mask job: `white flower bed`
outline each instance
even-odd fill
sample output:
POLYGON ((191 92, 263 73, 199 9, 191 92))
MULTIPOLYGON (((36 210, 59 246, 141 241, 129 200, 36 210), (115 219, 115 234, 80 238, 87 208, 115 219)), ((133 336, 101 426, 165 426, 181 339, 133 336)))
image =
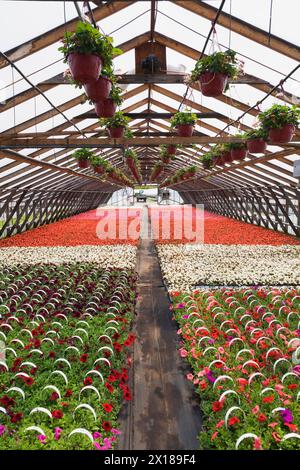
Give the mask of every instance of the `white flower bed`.
POLYGON ((100 246, 82 245, 84 246, 64 247, 22 247, 0 248, 0 265, 32 264, 43 263, 50 263, 59 264, 71 262, 93 262, 98 263, 104 268, 112 266, 118 268, 135 269, 137 249, 135 246, 127 245, 108 245, 100 246))
POLYGON ((173 245, 157 245, 162 272, 166 282, 170 290, 189 290, 198 285, 235 285, 239 286, 248 285, 300 285, 300 246, 275 246, 253 245, 173 245))

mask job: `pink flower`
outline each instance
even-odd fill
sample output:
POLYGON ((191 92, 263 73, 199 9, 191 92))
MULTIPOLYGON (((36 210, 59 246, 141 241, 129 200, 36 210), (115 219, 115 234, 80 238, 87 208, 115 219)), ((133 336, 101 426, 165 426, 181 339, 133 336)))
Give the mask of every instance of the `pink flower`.
POLYGON ((271 422, 273 423, 269 423, 268 426, 272 428, 274 428, 279 424, 276 422, 271 422))
POLYGON ((216 425, 216 428, 219 428, 223 426, 225 422, 224 420, 220 420, 216 425))
POLYGON ((56 427, 55 430, 54 434, 54 438, 55 440, 59 440, 60 439, 60 435, 62 431, 62 429, 58 427, 56 427))
POLYGON ((46 436, 41 434, 37 436, 37 438, 42 444, 46 444, 46 436))
POLYGON ((262 447, 260 438, 255 438, 254 440, 254 444, 253 449, 256 450, 263 450, 262 447))
POLYGON ((110 439, 108 438, 104 438, 103 443, 104 441, 104 445, 106 448, 106 450, 108 450, 112 448, 110 439))
POLYGON ((257 414, 259 411, 259 405, 257 405, 252 409, 252 413, 254 414, 257 414))
POLYGON ((95 440, 101 438, 102 438, 102 434, 96 431, 96 432, 93 433, 93 437, 95 440))
POLYGON ((193 381, 194 376, 193 375, 192 373, 188 373, 186 377, 187 377, 187 380, 192 381, 193 381))
POLYGON ((111 430, 112 434, 117 435, 121 435, 121 431, 117 429, 114 428, 111 430))
POLYGON ((187 357, 188 353, 183 347, 181 350, 180 348, 180 356, 183 358, 187 357))
POLYGON ((217 437, 218 433, 218 431, 214 432, 211 438, 211 441, 215 439, 217 437))
POLYGON ((0 435, 1 437, 4 433, 6 429, 7 428, 3 425, 0 425, 0 435))

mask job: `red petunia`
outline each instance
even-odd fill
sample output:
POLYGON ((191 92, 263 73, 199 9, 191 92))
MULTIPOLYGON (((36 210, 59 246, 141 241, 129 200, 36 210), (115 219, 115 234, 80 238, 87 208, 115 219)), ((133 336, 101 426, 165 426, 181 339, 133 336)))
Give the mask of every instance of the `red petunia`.
POLYGON ((114 387, 108 382, 106 382, 105 385, 106 389, 111 393, 114 391, 114 387))
POLYGON ((19 413, 12 414, 10 418, 12 423, 16 423, 20 421, 23 417, 23 414, 19 412, 19 413))
POLYGON ((86 377, 84 380, 84 384, 85 386, 92 385, 93 381, 94 380, 90 377, 86 377))
POLYGON ((113 346, 115 350, 115 351, 120 352, 122 351, 122 345, 120 343, 116 342, 115 343, 114 341, 113 346))
POLYGON ((88 358, 88 354, 84 353, 86 354, 82 354, 80 358, 80 362, 85 363, 86 363, 86 362, 88 358))
POLYGON ((130 392, 126 390, 125 392, 124 390, 123 396, 126 401, 130 401, 132 398, 132 396, 130 392))
POLYGON ((31 386, 34 382, 34 380, 30 377, 25 377, 24 379, 24 383, 29 386, 31 386))
POLYGON ((261 413, 257 416, 259 417, 257 418, 259 422, 265 422, 267 420, 267 416, 265 414, 261 413))
POLYGON ((218 412, 222 410, 223 408, 223 402, 219 401, 215 401, 212 406, 212 408, 214 412, 218 412))
POLYGON ((269 395, 271 396, 267 396, 263 398, 262 402, 265 403, 273 403, 275 399, 274 395, 269 395))
POLYGON ((112 412, 113 408, 113 406, 111 404, 107 403, 103 403, 102 406, 107 413, 108 411, 108 413, 112 412))
POLYGON ((64 396, 67 397, 69 397, 73 395, 73 393, 71 389, 67 389, 67 390, 64 396))
POLYGON ((59 397, 58 393, 54 391, 55 392, 52 392, 50 397, 50 401, 56 401, 59 397))
POLYGON ((106 431, 108 432, 111 431, 112 427, 110 423, 111 422, 105 421, 102 424, 102 428, 106 431))
POLYGON ((235 416, 231 418, 230 418, 228 422, 228 426, 234 426, 236 424, 240 423, 240 419, 236 416, 235 416))
POLYGON ((57 419, 61 419, 63 416, 63 412, 60 410, 53 410, 52 412, 52 416, 57 419))

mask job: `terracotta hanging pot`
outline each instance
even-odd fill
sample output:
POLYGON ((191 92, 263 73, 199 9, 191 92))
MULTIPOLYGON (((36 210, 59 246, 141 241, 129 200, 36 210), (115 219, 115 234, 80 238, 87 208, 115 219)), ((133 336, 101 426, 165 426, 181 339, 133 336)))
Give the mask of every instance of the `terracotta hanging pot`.
POLYGON ((85 91, 89 99, 93 101, 93 102, 97 102, 108 98, 111 90, 112 85, 110 80, 108 78, 100 76, 97 81, 95 81, 84 85, 85 91))
POLYGON ((222 157, 222 162, 225 163, 230 163, 232 162, 232 158, 231 153, 230 151, 225 151, 227 152, 223 152, 222 157))
POLYGON ((89 164, 89 163, 88 159, 81 159, 79 160, 78 161, 78 166, 83 169, 84 169, 88 168, 89 164))
POLYGON ((68 56, 68 63, 73 79, 77 82, 82 84, 86 84, 91 83, 97 81, 102 69, 102 61, 101 57, 92 54, 88 54, 70 53, 68 56))
POLYGON ((204 96, 208 96, 213 97, 221 95, 224 91, 228 80, 228 76, 224 74, 216 72, 205 72, 199 76, 199 80, 201 91, 204 96))
POLYGON ((170 163, 170 157, 168 155, 164 155, 162 158, 163 163, 167 165, 170 163))
POLYGON ((95 104, 95 111, 98 117, 103 117, 107 118, 109 117, 113 117, 116 111, 116 105, 112 99, 108 98, 97 102, 95 104))
POLYGON ((262 138, 255 138, 257 139, 248 140, 246 144, 247 144, 247 148, 250 153, 265 153, 266 151, 267 145, 266 141, 262 138))
POLYGON ((103 174, 105 171, 103 167, 99 165, 97 166, 95 166, 93 167, 95 172, 99 174, 103 174))
POLYGON ((231 149, 231 154, 232 160, 244 160, 247 154, 247 152, 246 148, 233 148, 235 149, 231 149))
POLYGON ((292 124, 285 124, 282 128, 272 129, 269 130, 269 138, 272 143, 287 143, 291 141, 295 132, 295 126, 292 124))
POLYGON ((177 148, 176 145, 168 145, 166 150, 167 150, 168 155, 175 155, 176 153, 177 148))
POLYGON ((180 124, 176 126, 176 127, 178 135, 182 137, 190 137, 193 135, 194 127, 192 124, 180 124))
POLYGON ((118 127, 115 127, 107 128, 108 133, 111 138, 121 138, 123 137, 125 128, 122 126, 118 127))

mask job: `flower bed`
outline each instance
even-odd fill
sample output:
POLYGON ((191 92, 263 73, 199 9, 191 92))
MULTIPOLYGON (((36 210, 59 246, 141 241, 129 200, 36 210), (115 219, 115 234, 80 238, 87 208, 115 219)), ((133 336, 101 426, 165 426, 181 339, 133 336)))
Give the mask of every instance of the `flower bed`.
POLYGON ((158 227, 155 233, 156 242, 160 244, 167 243, 173 243, 177 244, 186 243, 193 243, 196 239, 187 237, 183 231, 186 223, 186 232, 189 233, 189 230, 195 230, 198 223, 198 227, 204 224, 204 244, 241 245, 300 245, 300 240, 292 236, 232 219, 212 213, 187 206, 171 206, 169 207, 148 208, 153 226, 158 227), (187 221, 184 222, 184 214, 188 207, 188 214, 187 221), (166 225, 166 219, 170 221, 166 225))
POLYGON ((202 246, 182 244, 180 245, 164 244, 157 247, 162 272, 165 280, 171 290, 189 290, 201 285, 209 286, 213 285, 218 286, 235 285, 239 286, 250 285, 300 285, 300 246, 281 246, 207 245, 202 246))
POLYGON ((131 400, 131 395, 128 385, 128 369, 131 363, 130 348, 135 338, 130 332, 134 309, 136 276, 133 271, 116 269, 102 270, 94 262, 59 265, 43 265, 2 268, 0 282, 1 307, 0 338, 6 345, 6 362, 0 362, 0 449, 111 449, 115 445, 119 432, 118 425, 118 414, 124 400, 131 400))
POLYGON ((113 245, 123 243, 136 245, 138 243, 140 227, 140 209, 101 208, 97 211, 95 210, 53 223, 1 240, 0 241, 0 247, 21 246, 67 246, 90 245, 113 245), (134 230, 130 231, 130 226, 134 226, 134 230), (107 237, 107 230, 111 230, 107 237))
POLYGON ((187 375, 187 379, 193 382, 200 397, 200 404, 204 417, 203 429, 199 436, 201 448, 208 449, 254 449, 258 450, 273 449, 300 449, 300 404, 298 400, 300 396, 300 332, 299 328, 300 312, 300 290, 256 289, 242 289, 238 290, 223 289, 212 291, 195 291, 192 295, 173 291, 173 301, 174 317, 179 325, 182 342, 179 352, 182 357, 188 359, 193 371, 187 375))

